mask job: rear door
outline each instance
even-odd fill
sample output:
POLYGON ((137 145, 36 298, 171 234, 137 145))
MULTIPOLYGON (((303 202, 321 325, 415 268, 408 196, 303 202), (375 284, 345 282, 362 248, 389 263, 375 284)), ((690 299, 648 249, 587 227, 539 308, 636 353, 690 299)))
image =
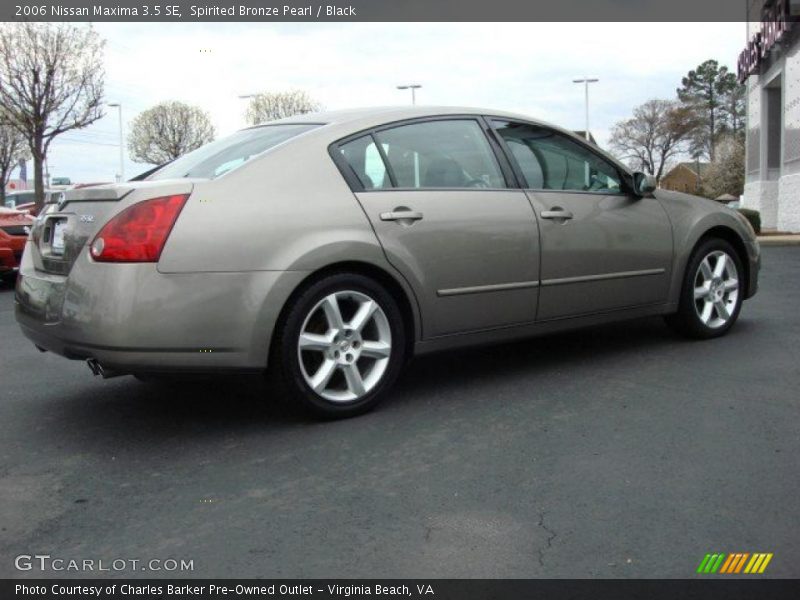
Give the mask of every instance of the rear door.
POLYGON ((388 259, 414 287, 422 308, 424 338, 530 322, 535 318, 539 274, 538 231, 530 203, 523 190, 510 188, 508 166, 501 163, 486 134, 486 122, 474 117, 452 117, 409 122, 378 130, 344 142, 333 151, 384 248, 388 259))
POLYGON ((494 120, 493 124, 526 185, 526 190, 539 219, 542 257, 538 320, 547 320, 667 302, 673 251, 672 230, 668 217, 658 201, 651 197, 638 197, 629 192, 622 172, 598 152, 562 133, 537 125, 494 120))

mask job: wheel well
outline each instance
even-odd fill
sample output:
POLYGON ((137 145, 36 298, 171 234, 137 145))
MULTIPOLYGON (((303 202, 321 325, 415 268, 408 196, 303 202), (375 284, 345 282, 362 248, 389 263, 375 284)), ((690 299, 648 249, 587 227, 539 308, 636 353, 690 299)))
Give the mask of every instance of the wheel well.
POLYGON ((724 226, 717 226, 710 229, 703 234, 695 246, 696 249, 704 240, 711 238, 723 239, 731 244, 739 256, 744 272, 744 278, 745 298, 749 293, 750 271, 750 264, 746 247, 740 236, 733 230, 724 226))
MULTIPOLYGON (((413 354, 416 339, 415 318, 410 299, 403 288, 392 275, 383 269, 372 264, 355 261, 348 261, 328 265, 309 274, 295 289, 289 297, 282 308, 277 323, 276 330, 282 325, 293 301, 309 286, 320 279, 335 273, 353 273, 362 275, 370 278, 382 285, 392 296, 398 304, 403 320, 403 324, 406 336, 406 357, 410 358, 413 354)), ((273 334, 273 343, 276 338, 273 334)))

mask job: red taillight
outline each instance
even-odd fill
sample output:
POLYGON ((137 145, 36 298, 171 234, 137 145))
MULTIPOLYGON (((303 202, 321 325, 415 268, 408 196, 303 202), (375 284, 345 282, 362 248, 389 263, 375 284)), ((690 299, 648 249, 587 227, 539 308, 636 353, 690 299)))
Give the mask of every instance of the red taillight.
POLYGON ((167 239, 177 218, 189 195, 183 194, 156 198, 136 203, 113 217, 97 234, 90 247, 91 256, 97 261, 106 262, 157 262, 167 239))

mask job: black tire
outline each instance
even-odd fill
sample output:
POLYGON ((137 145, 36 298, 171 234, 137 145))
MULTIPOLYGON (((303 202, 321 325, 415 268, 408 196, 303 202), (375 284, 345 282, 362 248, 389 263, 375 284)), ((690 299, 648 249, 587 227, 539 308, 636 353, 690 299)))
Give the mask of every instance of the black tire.
MULTIPOLYGON (((710 339, 725 335, 733 326, 738 318, 744 296, 744 271, 740 257, 731 244, 720 238, 709 238, 702 241, 693 252, 688 262, 681 288, 678 312, 666 317, 667 324, 677 332, 684 336, 696 339, 710 339), (725 253, 735 265, 738 287, 735 301, 730 303, 729 316, 723 323, 720 316, 707 323, 701 317, 701 308, 705 303, 704 299, 695 300, 695 289, 702 276, 699 272, 701 263, 709 256, 720 252, 725 253)), ((715 308, 712 315, 718 315, 715 308)))
MULTIPOLYGON (((295 405, 314 417, 325 419, 346 418, 362 414, 374 408, 383 398, 398 376, 405 362, 406 337, 402 314, 395 299, 380 284, 365 276, 353 273, 335 273, 322 278, 305 287, 291 302, 277 326, 273 339, 268 376, 277 392, 293 401, 295 405), (307 381, 309 370, 305 353, 299 351, 298 346, 304 325, 320 315, 318 305, 332 294, 347 294, 351 292, 364 295, 376 303, 385 316, 383 331, 388 326, 391 336, 388 360, 384 362, 382 374, 365 394, 353 399, 332 400, 314 391, 307 381)), ((360 371, 359 364, 375 365, 379 360, 366 357, 366 344, 364 344, 364 358, 356 358, 353 366, 360 371)), ((335 384, 334 378, 344 379, 344 370, 351 365, 339 365, 331 379, 331 385, 335 384)), ((321 361, 333 359, 322 351, 314 350, 319 353, 321 361)), ((342 318, 350 317, 345 310, 342 306, 342 318)), ((322 394, 339 392, 322 390, 322 394)))

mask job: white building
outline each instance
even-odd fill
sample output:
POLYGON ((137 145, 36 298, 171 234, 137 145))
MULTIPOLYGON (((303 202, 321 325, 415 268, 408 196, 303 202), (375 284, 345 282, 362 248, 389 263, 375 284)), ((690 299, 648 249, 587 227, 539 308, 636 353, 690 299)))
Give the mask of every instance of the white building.
POLYGON ((746 179, 743 202, 744 207, 760 210, 763 228, 800 233, 800 23, 793 23, 800 11, 800 0, 748 0, 748 43, 739 60, 739 78, 747 83, 746 179))

